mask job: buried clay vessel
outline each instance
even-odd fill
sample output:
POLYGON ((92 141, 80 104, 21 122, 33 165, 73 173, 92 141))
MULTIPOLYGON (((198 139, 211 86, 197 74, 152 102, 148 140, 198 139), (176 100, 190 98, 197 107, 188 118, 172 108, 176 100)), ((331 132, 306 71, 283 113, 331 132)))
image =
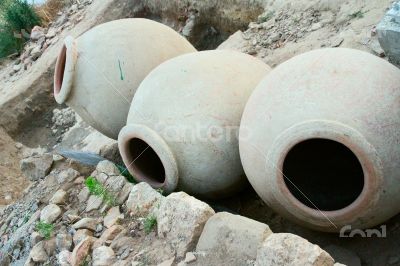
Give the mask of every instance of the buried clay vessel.
POLYGON ((339 232, 344 225, 350 225, 354 228, 367 228, 378 224, 397 214, 400 210, 399 176, 400 156, 400 70, 384 60, 364 52, 348 49, 323 49, 306 53, 288 60, 272 71, 257 87, 247 103, 242 119, 239 139, 241 160, 247 176, 253 187, 266 203, 278 212, 293 220, 311 228, 324 231, 339 232))
POLYGON ((238 128, 243 110, 249 96, 259 82, 270 70, 269 66, 255 58, 238 52, 222 51, 208 51, 179 56, 162 64, 150 73, 141 84, 132 103, 126 125, 119 134, 119 148, 123 159, 131 174, 139 181, 146 181, 155 188, 161 188, 167 193, 177 190, 182 190, 194 195, 207 198, 220 198, 230 195, 243 187, 247 182, 240 162, 238 144, 238 128))
POLYGON ((54 77, 54 97, 59 104, 66 103, 89 124, 108 137, 116 139, 120 130, 125 124, 131 101, 138 86, 149 72, 164 61, 179 55, 196 51, 190 43, 172 29, 162 24, 150 20, 134 18, 136 19, 125 19, 108 22, 95 27, 76 39, 67 36, 57 61, 54 77))

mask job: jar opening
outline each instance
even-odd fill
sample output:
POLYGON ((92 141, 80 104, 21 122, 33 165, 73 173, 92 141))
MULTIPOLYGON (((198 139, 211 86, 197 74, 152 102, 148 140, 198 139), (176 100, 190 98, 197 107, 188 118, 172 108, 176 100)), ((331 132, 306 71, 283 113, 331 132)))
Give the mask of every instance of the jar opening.
POLYGON ((67 49, 65 45, 64 44, 58 57, 58 58, 55 71, 54 92, 54 95, 58 95, 60 92, 62 87, 64 76, 65 68, 67 61, 67 49))

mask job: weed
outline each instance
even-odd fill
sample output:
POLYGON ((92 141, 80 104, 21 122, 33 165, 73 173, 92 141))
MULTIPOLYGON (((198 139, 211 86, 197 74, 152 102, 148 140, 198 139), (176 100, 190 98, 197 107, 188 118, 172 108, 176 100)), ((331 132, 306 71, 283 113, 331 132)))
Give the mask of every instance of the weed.
POLYGON ((258 17, 258 21, 259 23, 263 23, 268 21, 273 17, 274 13, 275 12, 271 11, 267 13, 264 13, 258 17))
POLYGON ((104 202, 108 203, 107 204, 112 206, 115 205, 115 198, 100 182, 93 177, 89 176, 85 181, 85 184, 91 194, 102 198, 104 202))
POLYGON ((122 166, 118 164, 115 164, 116 168, 117 167, 121 174, 123 176, 131 183, 135 184, 137 183, 134 177, 133 177, 125 166, 122 166))
POLYGON ((46 239, 49 239, 51 236, 54 230, 54 225, 52 224, 47 223, 43 222, 39 222, 36 226, 36 230, 40 233, 40 235, 46 239))
POLYGON ((365 13, 360 10, 356 12, 349 15, 350 18, 353 19, 358 19, 363 18, 365 13))
POLYGON ((146 234, 149 234, 157 224, 157 220, 155 216, 153 215, 149 215, 144 221, 144 229, 146 234))
POLYGON ((164 195, 164 190, 162 188, 159 188, 155 190, 162 195, 164 195))

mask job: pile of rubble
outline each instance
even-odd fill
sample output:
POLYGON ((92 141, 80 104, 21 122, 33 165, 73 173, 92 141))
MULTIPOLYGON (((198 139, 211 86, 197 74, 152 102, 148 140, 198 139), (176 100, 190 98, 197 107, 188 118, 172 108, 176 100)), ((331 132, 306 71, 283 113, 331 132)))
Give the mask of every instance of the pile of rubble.
POLYGON ((164 265, 316 265, 334 265, 334 260, 327 252, 296 235, 283 233, 272 233, 268 225, 237 215, 225 212, 216 213, 209 205, 183 192, 179 192, 164 196, 161 191, 154 190, 146 183, 133 184, 128 182, 114 163, 107 161, 100 162, 95 169, 61 157, 44 153, 24 159, 23 164, 29 159, 30 167, 23 170, 25 175, 37 180, 28 188, 24 197, 18 203, 8 206, 1 215, 0 234, 0 265, 98 265, 164 265), (95 180, 103 188, 102 193, 95 193, 87 179, 95 180))

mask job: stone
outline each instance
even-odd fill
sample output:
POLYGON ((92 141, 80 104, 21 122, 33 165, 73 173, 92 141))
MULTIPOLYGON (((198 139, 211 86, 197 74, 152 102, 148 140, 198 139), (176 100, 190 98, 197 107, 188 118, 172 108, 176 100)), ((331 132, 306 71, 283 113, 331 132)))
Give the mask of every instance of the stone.
POLYGON ((91 218, 82 218, 82 219, 75 223, 72 227, 77 230, 80 229, 87 229, 93 231, 97 230, 96 229, 97 221, 95 219, 91 218))
POLYGON ((71 255, 71 265, 74 266, 78 266, 82 265, 82 264, 90 253, 94 241, 93 237, 88 237, 83 240, 76 246, 75 247, 71 255))
POLYGON ((116 202, 118 205, 122 205, 128 198, 131 192, 134 187, 134 184, 130 183, 126 183, 122 189, 122 190, 118 195, 116 202))
POLYGON ((81 229, 77 230, 73 237, 73 241, 74 245, 78 245, 81 241, 88 237, 89 237, 93 236, 93 232, 87 229, 81 229))
POLYGON ((40 45, 37 45, 31 52, 30 54, 33 61, 37 60, 42 54, 43 53, 42 48, 40 45))
POLYGON ((114 225, 109 228, 105 230, 98 240, 96 240, 93 246, 95 248, 96 248, 105 244, 105 243, 113 241, 118 234, 122 232, 124 228, 120 225, 114 225))
POLYGON ((122 189, 127 182, 125 177, 120 175, 118 176, 110 176, 107 180, 105 185, 110 192, 115 195, 117 195, 122 189))
POLYGON ((39 26, 34 26, 32 30, 31 29, 30 39, 33 41, 39 40, 41 37, 45 36, 44 32, 44 28, 43 28, 39 26))
POLYGON ((36 245, 38 243, 44 239, 40 234, 40 233, 34 231, 34 233, 33 231, 30 237, 30 242, 32 247, 36 245))
POLYGON ((87 201, 90 195, 90 193, 89 189, 85 186, 86 187, 83 187, 81 191, 80 191, 78 195, 78 199, 80 203, 83 203, 87 201))
POLYGON ((324 246, 324 250, 330 254, 333 258, 335 261, 341 263, 345 265, 358 266, 362 266, 361 261, 359 257, 353 252, 347 249, 334 245, 330 245, 325 247, 324 246))
POLYGON ((269 236, 263 243, 257 252, 256 266, 270 265, 295 266, 299 265, 306 266, 334 266, 334 259, 317 245, 315 245, 300 237, 289 233, 277 233, 269 236))
POLYGON ((72 253, 70 251, 66 250, 62 250, 57 256, 57 261, 60 266, 68 266, 72 265, 70 263, 72 253))
POLYGON ((196 257, 192 252, 187 252, 185 256, 185 258, 184 262, 188 264, 192 262, 196 261, 197 258, 196 257))
POLYGON ((374 53, 375 54, 380 57, 385 57, 385 51, 382 49, 378 40, 375 39, 373 40, 369 43, 370 50, 371 49, 374 53))
POLYGON ((120 172, 113 162, 107 161, 109 160, 105 160, 100 162, 99 162, 96 168, 96 171, 99 173, 103 173, 109 176, 119 176, 120 174, 120 172))
POLYGON ((57 191, 56 192, 50 200, 49 203, 55 204, 58 205, 65 204, 68 196, 67 192, 62 189, 61 189, 57 191))
POLYGON ((30 180, 32 181, 36 181, 44 177, 49 174, 53 161, 52 156, 49 154, 45 154, 41 156, 34 156, 26 158, 21 160, 20 165, 21 170, 26 177, 30 180))
POLYGON ((121 220, 124 219, 124 215, 120 213, 119 206, 115 206, 108 211, 106 216, 104 218, 104 224, 106 228, 109 228, 116 224, 121 220))
POLYGON ((205 224, 210 217, 215 214, 214 210, 208 205, 183 192, 179 192, 171 194, 161 201, 160 207, 157 216, 158 237, 164 238, 175 248, 177 257, 183 257, 188 251, 192 251, 195 247, 203 229, 205 224))
POLYGON ((34 246, 30 252, 29 256, 34 262, 41 263, 45 262, 48 260, 48 256, 45 249, 43 240, 34 246))
POLYGON ((59 184, 63 184, 67 182, 71 182, 72 181, 79 176, 80 176, 80 173, 77 171, 71 168, 68 168, 68 169, 61 171, 57 176, 57 180, 59 184))
POLYGON ((55 37, 56 34, 56 30, 54 28, 50 28, 45 36, 48 40, 49 39, 55 37))
POLYGON ((114 251, 110 247, 104 246, 102 246, 95 249, 94 248, 92 259, 93 257, 93 266, 108 266, 115 262, 116 258, 114 251))
POLYGON ((154 190, 149 184, 143 182, 134 186, 130 193, 126 204, 128 212, 133 216, 146 217, 151 214, 155 214, 155 213, 158 208, 163 197, 160 193, 154 190))
POLYGON ((125 252, 126 250, 130 251, 128 250, 135 248, 134 240, 132 237, 124 236, 120 236, 122 237, 117 236, 112 242, 110 246, 116 253, 117 254, 121 254, 125 252))
POLYGON ((18 64, 13 66, 13 71, 15 72, 19 72, 22 68, 22 64, 18 64))
POLYGON ((50 204, 43 208, 40 215, 40 220, 43 222, 51 224, 52 223, 56 221, 60 216, 62 212, 59 206, 58 206, 54 204, 50 204))
POLYGON ((244 264, 248 260, 255 260, 257 256, 257 250, 267 237, 268 237, 273 233, 267 225, 245 217, 224 212, 221 212, 214 215, 207 221, 196 247, 196 252, 206 252, 209 256, 221 258, 228 257, 235 257, 238 264, 244 264))
POLYGON ((167 260, 162 262, 163 263, 161 263, 156 266, 170 266, 174 265, 175 257, 172 258, 167 260))
POLYGON ((385 53, 388 57, 390 61, 399 66, 400 66, 400 49, 398 44, 400 43, 400 1, 396 1, 391 8, 386 14, 376 28, 378 35, 379 42, 385 53))
POLYGON ((55 237, 53 237, 51 238, 42 242, 44 242, 44 248, 48 256, 51 257, 54 253, 56 249, 56 241, 55 237))
POLYGON ((89 200, 88 198, 87 205, 85 211, 85 212, 89 212, 93 210, 99 209, 102 203, 103 203, 103 199, 101 197, 94 195, 90 195, 89 200))
POLYGON ((71 235, 64 233, 58 233, 56 237, 56 242, 57 250, 61 251, 66 250, 70 251, 70 250, 72 247, 72 239, 71 235))

